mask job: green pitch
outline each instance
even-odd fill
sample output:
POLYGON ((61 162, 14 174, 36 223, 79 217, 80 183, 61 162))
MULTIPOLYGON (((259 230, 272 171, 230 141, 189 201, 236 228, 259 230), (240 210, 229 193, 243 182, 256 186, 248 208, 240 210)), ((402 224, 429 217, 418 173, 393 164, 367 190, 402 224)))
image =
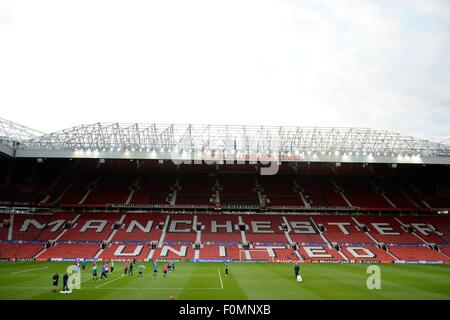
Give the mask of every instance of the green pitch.
POLYGON ((75 290, 70 294, 51 293, 51 277, 56 271, 61 275, 60 288, 62 284, 62 275, 69 263, 4 262, 0 264, 0 299, 169 299, 172 295, 178 299, 331 299, 450 299, 450 265, 379 265, 381 269, 381 289, 369 290, 365 284, 369 275, 366 271, 368 265, 360 264, 300 264, 304 283, 296 283, 292 264, 252 263, 231 263, 229 277, 225 276, 224 263, 177 263, 175 272, 169 274, 166 280, 162 278, 162 263, 159 264, 159 270, 157 279, 152 278, 152 263, 145 263, 144 279, 137 279, 137 272, 132 276, 122 276, 122 263, 116 263, 116 270, 110 275, 108 280, 91 281, 91 264, 88 263, 87 271, 82 272, 81 290, 75 290))

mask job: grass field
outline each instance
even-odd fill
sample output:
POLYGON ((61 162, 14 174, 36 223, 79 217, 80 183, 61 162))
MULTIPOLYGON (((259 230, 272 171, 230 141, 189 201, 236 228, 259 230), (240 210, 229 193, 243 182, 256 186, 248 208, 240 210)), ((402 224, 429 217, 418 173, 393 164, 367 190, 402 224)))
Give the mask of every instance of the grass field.
POLYGON ((151 263, 147 263, 144 272, 144 279, 137 279, 137 275, 131 276, 122 276, 122 263, 116 263, 116 269, 107 280, 91 280, 90 264, 82 276, 81 290, 75 290, 70 294, 51 293, 51 277, 56 271, 62 276, 69 263, 45 262, 1 262, 0 267, 0 299, 154 299, 168 299, 172 293, 176 299, 289 299, 446 299, 450 299, 450 265, 379 265, 381 269, 381 289, 369 290, 366 285, 368 275, 366 269, 368 265, 360 264, 301 264, 301 271, 304 283, 296 283, 292 264, 252 263, 231 263, 229 277, 224 276, 224 265, 220 263, 177 263, 175 272, 169 274, 168 278, 163 279, 160 271, 156 279, 152 278, 151 263))

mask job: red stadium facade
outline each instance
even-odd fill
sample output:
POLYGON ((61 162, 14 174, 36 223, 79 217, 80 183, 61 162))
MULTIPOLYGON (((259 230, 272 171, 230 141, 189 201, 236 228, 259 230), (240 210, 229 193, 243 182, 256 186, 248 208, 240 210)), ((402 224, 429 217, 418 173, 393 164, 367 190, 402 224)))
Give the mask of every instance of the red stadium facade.
POLYGON ((0 139, 0 259, 70 260, 79 258, 113 260, 174 259, 200 261, 221 261, 225 260, 366 263, 450 263, 450 159, 449 147, 386 132, 347 128, 287 128, 137 125, 101 124, 78 127, 46 135, 1 119, 0 139), (271 163, 260 162, 262 153, 270 155, 271 163), (261 172, 275 164, 276 171, 268 175, 261 172), (240 161, 230 161, 230 154, 240 161), (222 160, 213 157, 221 154, 222 160))
POLYGON ((34 259, 38 260, 83 258, 111 260, 136 259, 158 259, 328 262, 418 262, 449 263, 449 217, 442 215, 450 206, 450 198, 447 194, 450 168, 440 165, 400 165, 395 168, 385 164, 343 164, 337 167, 328 163, 289 163, 281 165, 278 174, 273 176, 262 176, 257 173, 257 165, 175 165, 169 161, 106 160, 101 162, 93 160, 48 159, 42 162, 29 159, 4 159, 2 161, 0 203, 6 208, 0 216, 0 257, 4 259, 34 259), (15 207, 15 211, 8 212, 7 208, 15 207))

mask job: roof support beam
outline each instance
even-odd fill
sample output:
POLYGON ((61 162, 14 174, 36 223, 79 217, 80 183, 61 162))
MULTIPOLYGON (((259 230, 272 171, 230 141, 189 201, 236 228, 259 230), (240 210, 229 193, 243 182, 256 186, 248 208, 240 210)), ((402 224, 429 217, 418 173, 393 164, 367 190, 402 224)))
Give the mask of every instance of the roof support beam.
POLYGON ((9 157, 14 157, 15 155, 15 150, 9 146, 2 143, 0 143, 0 153, 5 155, 9 157))

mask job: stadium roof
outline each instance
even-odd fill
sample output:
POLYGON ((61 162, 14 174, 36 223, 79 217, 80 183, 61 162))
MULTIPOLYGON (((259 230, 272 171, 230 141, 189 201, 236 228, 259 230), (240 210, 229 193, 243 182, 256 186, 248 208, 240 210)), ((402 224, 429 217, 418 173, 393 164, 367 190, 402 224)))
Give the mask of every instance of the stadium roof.
POLYGON ((9 145, 13 145, 15 141, 23 141, 35 138, 44 135, 44 133, 30 128, 4 119, 0 118, 0 141, 5 144, 9 145))
POLYGON ((265 126, 154 124, 144 124, 98 123, 78 126, 48 134, 37 131, 0 118, 0 152, 16 158, 28 157, 35 158, 107 158, 130 159, 164 159, 189 160, 258 159, 290 161, 388 163, 399 163, 450 164, 450 146, 399 134, 394 132, 364 128, 285 127, 265 126))

